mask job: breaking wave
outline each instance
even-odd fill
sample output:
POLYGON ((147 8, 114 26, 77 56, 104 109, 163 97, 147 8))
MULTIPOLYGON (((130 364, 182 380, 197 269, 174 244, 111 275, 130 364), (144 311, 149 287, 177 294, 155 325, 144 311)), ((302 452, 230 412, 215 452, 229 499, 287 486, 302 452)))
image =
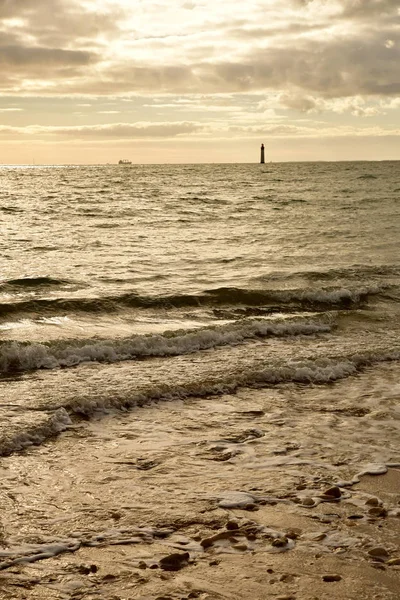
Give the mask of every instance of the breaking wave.
POLYGON ((326 310, 330 308, 345 309, 355 308, 366 303, 370 297, 378 294, 383 290, 378 285, 356 289, 341 288, 293 290, 276 290, 248 289, 225 287, 207 290, 197 294, 177 294, 162 296, 144 296, 139 294, 131 293, 93 298, 35 298, 21 301, 0 303, 0 317, 15 313, 53 313, 62 311, 75 312, 113 312, 126 308, 155 308, 170 309, 177 308, 225 306, 248 306, 269 307, 275 311, 278 305, 280 311, 289 310, 326 310))
POLYGON ((102 394, 100 390, 93 389, 91 395, 75 396, 65 401, 62 405, 50 410, 43 406, 43 416, 36 425, 32 424, 25 429, 0 437, 0 456, 9 455, 33 444, 37 445, 67 429, 72 423, 73 417, 89 418, 100 411, 117 410, 126 410, 146 405, 152 402, 175 400, 199 396, 218 395, 235 392, 241 387, 264 387, 288 383, 300 383, 304 385, 310 385, 331 383, 357 374, 367 367, 380 363, 400 360, 400 348, 378 353, 369 353, 344 356, 337 358, 320 358, 315 360, 289 361, 283 364, 269 365, 244 371, 238 370, 201 380, 188 378, 186 382, 174 384, 151 384, 147 386, 139 385, 127 393, 126 389, 119 394, 117 386, 113 395, 102 394))
POLYGON ((236 323, 223 326, 190 331, 184 331, 161 335, 136 335, 125 339, 66 342, 59 342, 52 344, 6 342, 0 345, 0 372, 5 373, 76 366, 81 363, 94 362, 105 362, 110 363, 154 356, 174 356, 225 345, 235 345, 259 337, 278 337, 319 334, 331 332, 331 325, 322 322, 298 321, 270 323, 262 320, 243 320, 236 323))

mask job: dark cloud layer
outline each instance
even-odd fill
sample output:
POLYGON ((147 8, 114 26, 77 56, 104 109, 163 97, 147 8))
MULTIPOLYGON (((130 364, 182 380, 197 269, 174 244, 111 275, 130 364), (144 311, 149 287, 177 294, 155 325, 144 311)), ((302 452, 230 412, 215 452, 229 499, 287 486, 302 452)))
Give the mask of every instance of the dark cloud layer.
MULTIPOLYGON (((0 0, 0 20, 15 18, 24 19, 20 26, 7 29, 7 22, 0 33, 0 90, 22 89, 24 79, 52 82, 56 81, 59 94, 82 94, 105 95, 133 93, 215 93, 276 91, 287 94, 288 107, 293 100, 293 91, 298 90, 301 97, 316 95, 322 98, 340 98, 357 95, 376 96, 395 96, 400 94, 400 45, 399 0, 315 0, 288 0, 281 12, 268 13, 268 4, 255 1, 257 21, 250 14, 248 19, 227 14, 225 19, 215 20, 209 31, 198 30, 194 39, 183 30, 177 42, 175 23, 173 40, 166 34, 153 36, 164 44, 152 57, 139 59, 142 50, 150 49, 148 33, 138 40, 136 31, 123 37, 131 54, 106 56, 106 38, 119 39, 122 34, 119 29, 124 13, 118 3, 111 4, 114 12, 89 11, 74 0, 0 0), (219 55, 212 42, 216 39, 223 40, 219 55), (292 12, 285 17, 287 7, 298 10, 295 21, 292 12), (176 49, 168 60, 164 56, 175 43, 176 49), (132 40, 143 46, 129 46, 132 40)), ((199 6, 193 2, 186 2, 185 11, 191 14, 199 6)), ((155 4, 150 0, 145 10, 155 10, 155 4)), ((162 22, 163 14, 161 9, 158 18, 162 22)), ((54 86, 49 85, 50 93, 54 93, 54 86)))

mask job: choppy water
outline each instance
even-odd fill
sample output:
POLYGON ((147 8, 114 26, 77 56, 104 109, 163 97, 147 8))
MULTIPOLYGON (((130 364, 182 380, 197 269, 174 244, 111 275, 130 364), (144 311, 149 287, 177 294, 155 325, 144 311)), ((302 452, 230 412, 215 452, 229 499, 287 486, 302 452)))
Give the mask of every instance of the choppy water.
MULTIPOLYGON (((398 162, 360 163, 296 163, 256 165, 171 165, 76 167, 25 167, 0 169, 1 270, 0 275, 0 388, 2 419, 1 453, 8 454, 63 430, 79 415, 89 416, 100 409, 125 408, 155 400, 229 392, 239 389, 279 385, 299 386, 302 402, 307 402, 305 388, 312 397, 315 383, 328 386, 338 379, 347 381, 347 396, 357 404, 356 377, 389 361, 397 365, 400 357, 399 287, 400 279, 400 171, 398 162)), ((393 403, 394 387, 385 380, 384 372, 373 385, 393 403)))

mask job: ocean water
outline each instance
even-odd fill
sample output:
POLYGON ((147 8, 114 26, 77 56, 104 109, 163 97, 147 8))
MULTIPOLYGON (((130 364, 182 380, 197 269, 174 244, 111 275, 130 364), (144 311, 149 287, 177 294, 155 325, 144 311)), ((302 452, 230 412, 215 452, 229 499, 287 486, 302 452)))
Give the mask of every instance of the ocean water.
MULTIPOLYGON (((0 168, 0 412, 0 454, 4 456, 47 441, 80 419, 157 402, 206 396, 214 398, 243 391, 278 388, 301 408, 316 400, 320 411, 346 411, 359 419, 342 425, 348 449, 357 438, 357 451, 351 459, 354 474, 361 470, 363 461, 386 465, 398 459, 400 324, 400 171, 398 162, 224 164, 220 165, 38 166, 0 168), (363 449, 359 433, 360 418, 365 423, 363 449)), ((328 423, 317 435, 337 437, 328 423)))

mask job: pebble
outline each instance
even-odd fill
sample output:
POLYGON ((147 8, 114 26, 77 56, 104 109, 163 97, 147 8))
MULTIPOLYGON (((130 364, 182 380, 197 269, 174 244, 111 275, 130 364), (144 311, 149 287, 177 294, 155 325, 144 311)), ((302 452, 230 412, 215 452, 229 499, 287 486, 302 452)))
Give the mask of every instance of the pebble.
POLYGON ((325 491, 324 494, 326 496, 330 496, 336 498, 340 498, 341 496, 341 491, 339 487, 338 486, 334 486, 325 491))
POLYGON ((301 502, 302 505, 304 506, 308 506, 310 507, 315 505, 315 503, 313 499, 309 497, 305 497, 301 502))
POLYGON ((256 504, 252 503, 248 503, 243 507, 245 510, 252 511, 258 511, 259 509, 259 508, 256 504))
POLYGON ((381 507, 374 507, 370 509, 369 508, 368 514, 372 516, 379 517, 386 517, 387 515, 387 510, 381 507))
POLYGON ((387 565, 391 566, 400 565, 400 558, 392 558, 387 561, 387 565))
POLYGON ((296 539, 302 534, 302 530, 299 528, 290 528, 286 533, 286 537, 290 539, 296 539))
POLYGON ((368 552, 368 555, 372 557, 385 558, 387 558, 389 555, 386 549, 382 547, 373 547, 375 548, 371 548, 368 552))
POLYGON ((300 491, 303 490, 307 489, 307 485, 305 484, 299 484, 295 489, 300 491))
POLYGON ((289 540, 285 537, 281 538, 278 538, 273 540, 272 542, 272 546, 275 547, 283 547, 287 545, 288 541, 289 540))
POLYGON ((207 538, 202 539, 200 543, 200 544, 204 549, 208 548, 213 545, 214 542, 223 539, 234 539, 233 536, 233 531, 227 531, 219 532, 216 534, 207 538))
POLYGON ((295 600, 295 596, 289 595, 285 595, 283 596, 279 596, 275 599, 278 600, 295 600))
POLYGON ((236 521, 232 520, 231 520, 227 522, 226 527, 227 530, 235 530, 239 529, 239 525, 236 521))
POLYGON ((380 505, 380 502, 378 498, 374 497, 370 498, 365 502, 365 504, 370 506, 374 506, 376 507, 380 505))
POLYGON ((340 575, 336 574, 326 574, 322 576, 323 581, 328 582, 336 582, 341 580, 342 578, 340 575))
POLYGON ((187 565, 188 560, 190 556, 188 552, 183 553, 174 553, 160 559, 159 564, 162 569, 168 571, 176 571, 181 569, 182 567, 187 565))

